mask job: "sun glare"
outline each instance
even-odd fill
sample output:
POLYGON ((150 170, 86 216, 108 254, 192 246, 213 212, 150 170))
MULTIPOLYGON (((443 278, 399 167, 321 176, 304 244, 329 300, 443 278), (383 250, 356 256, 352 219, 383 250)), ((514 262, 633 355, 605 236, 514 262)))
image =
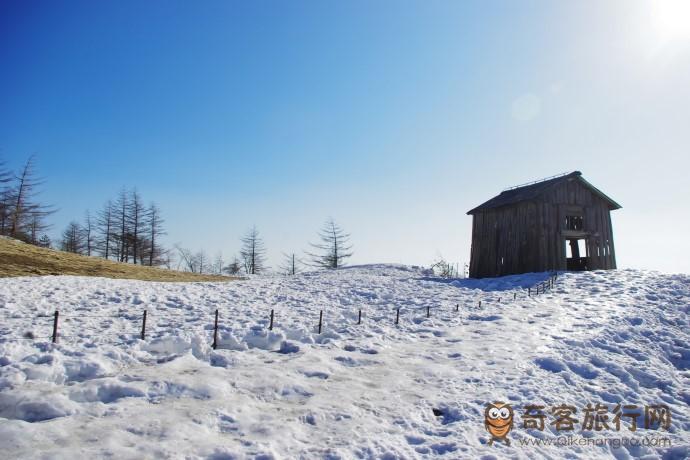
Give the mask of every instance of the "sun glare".
POLYGON ((660 39, 664 42, 680 40, 686 40, 690 41, 690 0, 651 0, 652 9, 651 14, 651 19, 660 39))

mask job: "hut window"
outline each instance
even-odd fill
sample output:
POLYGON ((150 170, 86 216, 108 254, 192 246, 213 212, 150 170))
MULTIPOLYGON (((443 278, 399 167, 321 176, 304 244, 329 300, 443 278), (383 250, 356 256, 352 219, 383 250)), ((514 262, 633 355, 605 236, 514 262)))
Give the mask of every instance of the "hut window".
POLYGON ((566 230, 583 230, 583 217, 576 215, 567 215, 565 220, 566 230))

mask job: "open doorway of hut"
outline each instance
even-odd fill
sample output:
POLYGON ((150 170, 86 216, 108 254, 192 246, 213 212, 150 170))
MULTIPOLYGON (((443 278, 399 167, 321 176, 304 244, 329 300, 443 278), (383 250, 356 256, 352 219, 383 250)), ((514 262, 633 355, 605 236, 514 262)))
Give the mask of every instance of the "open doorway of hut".
POLYGON ((583 271, 588 270, 588 258, 586 240, 584 239, 573 239, 565 239, 566 267, 568 271, 583 271))

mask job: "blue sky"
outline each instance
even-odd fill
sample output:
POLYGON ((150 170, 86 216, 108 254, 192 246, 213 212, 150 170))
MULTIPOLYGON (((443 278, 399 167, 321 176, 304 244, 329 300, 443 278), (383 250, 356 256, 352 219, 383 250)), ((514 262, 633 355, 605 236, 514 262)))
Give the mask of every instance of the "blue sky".
POLYGON ((540 1, 457 2, 453 1, 185 2, 0 2, 0 155, 15 168, 34 153, 45 182, 43 198, 61 209, 52 219, 54 236, 87 209, 96 210, 122 187, 137 187, 145 199, 159 203, 167 222, 168 242, 230 256, 239 249, 239 237, 254 223, 263 234, 273 266, 280 262, 281 253, 306 250, 324 219, 331 215, 351 233, 356 252, 351 263, 392 262, 427 264, 440 254, 452 261, 468 261, 471 221, 466 211, 512 185, 575 169, 624 206, 613 214, 618 266, 690 272, 688 151, 690 146, 690 8, 664 0, 655 2, 613 1, 552 2, 540 1))

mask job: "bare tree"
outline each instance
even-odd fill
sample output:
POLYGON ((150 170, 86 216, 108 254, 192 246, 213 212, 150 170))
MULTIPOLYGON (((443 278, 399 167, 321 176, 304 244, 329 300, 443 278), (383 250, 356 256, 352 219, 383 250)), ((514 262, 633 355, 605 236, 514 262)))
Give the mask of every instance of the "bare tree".
POLYGON ((0 235, 8 235, 10 226, 11 206, 14 201, 12 198, 12 189, 11 184, 13 176, 10 170, 6 169, 6 163, 0 159, 0 235))
POLYGON ((83 230, 78 222, 72 220, 68 225, 62 235, 61 248, 64 251, 79 254, 83 254, 84 244, 83 230))
POLYGON ((350 235, 345 233, 335 222, 333 218, 329 218, 321 229, 318 234, 321 240, 319 244, 309 244, 314 248, 319 250, 319 254, 306 252, 311 258, 311 262, 314 266, 331 269, 336 269, 345 265, 345 260, 352 256, 352 247, 349 243, 350 235))
POLYGON ((38 231, 47 229, 48 227, 44 222, 44 218, 55 211, 51 208, 43 205, 35 201, 36 195, 39 193, 37 189, 44 181, 35 177, 34 157, 32 156, 27 160, 19 175, 15 176, 16 184, 14 188, 10 193, 11 197, 11 207, 9 215, 9 236, 36 244, 38 240, 38 231))
POLYGON ((195 263, 198 268, 198 273, 202 274, 209 271, 209 260, 204 250, 200 250, 200 251, 196 253, 194 257, 195 259, 195 263))
POLYGON ((40 238, 39 235, 43 233, 43 237, 46 235, 42 232, 45 232, 49 227, 42 218, 41 213, 37 212, 33 212, 30 216, 29 220, 26 225, 23 233, 25 241, 31 244, 35 245, 39 245, 40 238))
POLYGON ((115 203, 115 226, 113 234, 113 238, 117 243, 117 259, 121 262, 129 262, 129 240, 128 236, 130 232, 128 213, 129 203, 129 198, 126 189, 122 188, 115 203))
POLYGON ((432 264, 430 268, 434 273, 443 278, 455 278, 459 277, 459 265, 455 265, 451 263, 446 261, 440 254, 432 264))
POLYGON ((161 262, 161 257, 164 252, 162 247, 159 242, 160 237, 166 234, 163 228, 164 221, 161 216, 159 208, 152 202, 146 212, 147 243, 148 261, 148 266, 159 265, 161 262))
POLYGON ((223 256, 221 251, 218 251, 215 256, 214 261, 212 265, 212 269, 214 274, 220 275, 223 273, 224 263, 223 256))
POLYGON ((245 270, 247 274, 257 274, 261 273, 267 268, 265 265, 265 248, 256 226, 253 226, 245 235, 241 240, 242 242, 242 247, 240 254, 244 264, 245 270))
POLYGON ((95 238, 94 223, 89 210, 86 210, 84 224, 82 228, 83 235, 84 247, 86 255, 91 256, 94 249, 95 243, 95 238))
POLYGON ((184 248, 179 245, 175 245, 175 249, 177 250, 179 257, 178 269, 181 267, 190 272, 200 273, 208 272, 209 265, 209 261, 205 251, 201 250, 193 254, 191 250, 184 248))
POLYGON ((145 209, 140 195, 135 189, 131 192, 128 211, 128 216, 130 231, 129 237, 132 253, 133 263, 137 265, 137 261, 142 262, 140 259, 142 245, 142 241, 141 237, 142 233, 142 226, 144 218, 145 209))
POLYGON ((295 275, 301 271, 301 265, 302 263, 300 259, 296 257, 296 254, 293 253, 289 254, 284 254, 284 260, 283 264, 279 267, 281 272, 287 275, 295 275))
POLYGON ((111 242, 113 238, 113 233, 115 224, 114 217, 114 206, 111 200, 108 200, 104 207, 98 215, 97 222, 98 241, 97 242, 102 257, 106 259, 110 257, 111 242))
POLYGON ((195 272, 196 270, 196 259, 194 254, 188 249, 182 247, 176 244, 175 247, 178 253, 179 258, 178 263, 178 271, 182 266, 186 271, 195 272))
POLYGON ((232 261, 226 266, 223 269, 224 272, 230 275, 236 275, 240 273, 242 269, 243 265, 241 261, 239 260, 237 256, 234 256, 232 261))

